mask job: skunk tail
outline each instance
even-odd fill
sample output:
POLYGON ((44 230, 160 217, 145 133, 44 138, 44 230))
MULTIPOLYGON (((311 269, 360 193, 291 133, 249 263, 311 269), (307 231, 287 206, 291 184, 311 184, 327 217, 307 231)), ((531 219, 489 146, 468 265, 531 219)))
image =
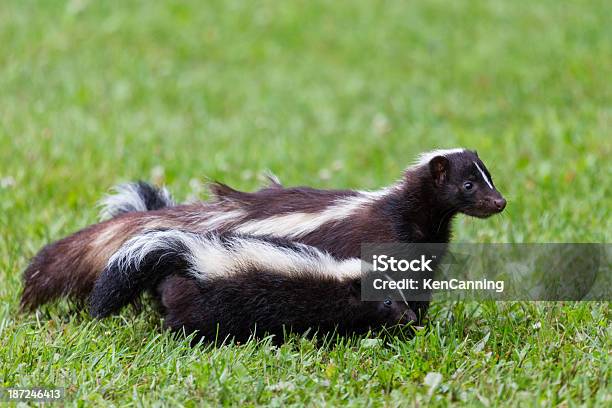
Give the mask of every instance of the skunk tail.
POLYGON ((113 188, 114 194, 109 194, 98 203, 101 208, 100 217, 102 220, 109 219, 128 212, 147 211, 156 210, 177 205, 168 191, 162 187, 157 187, 142 181, 137 182, 121 184, 113 188))
POLYGON ((43 247, 31 261, 23 275, 24 285, 21 301, 22 310, 32 310, 44 303, 62 296, 68 296, 84 300, 89 294, 97 277, 115 251, 131 236, 139 232, 142 228, 139 216, 114 217, 130 212, 156 210, 175 204, 165 189, 160 189, 143 182, 138 182, 115 187, 116 194, 107 197, 103 200, 102 216, 112 218, 101 223, 90 226, 67 237, 43 247))

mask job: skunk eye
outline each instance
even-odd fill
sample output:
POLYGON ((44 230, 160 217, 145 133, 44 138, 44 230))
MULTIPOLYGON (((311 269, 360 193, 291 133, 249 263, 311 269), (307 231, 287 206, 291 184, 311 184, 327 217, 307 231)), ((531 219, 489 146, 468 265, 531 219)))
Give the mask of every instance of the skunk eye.
POLYGON ((384 299, 384 305, 388 307, 390 307, 392 305, 392 301, 390 299, 386 299, 385 301, 384 299))
POLYGON ((463 186, 465 190, 469 190, 468 191, 472 189, 473 187, 473 183, 468 181, 466 182, 464 182, 463 186))

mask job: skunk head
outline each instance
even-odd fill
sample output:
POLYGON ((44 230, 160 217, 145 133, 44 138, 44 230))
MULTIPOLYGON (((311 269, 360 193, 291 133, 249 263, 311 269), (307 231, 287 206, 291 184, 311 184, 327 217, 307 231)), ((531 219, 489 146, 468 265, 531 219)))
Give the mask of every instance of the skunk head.
POLYGON ((415 313, 406 302, 387 299, 379 301, 361 301, 361 282, 360 278, 352 281, 350 287, 351 302, 359 302, 361 309, 359 319, 362 319, 372 326, 381 326, 390 327, 414 324, 418 321, 415 313))
POLYGON ((417 319, 415 312, 410 308, 406 302, 387 299, 383 300, 385 301, 380 301, 374 302, 377 309, 377 313, 382 317, 385 326, 390 327, 397 325, 406 325, 416 323, 417 319))
POLYGON ((506 201, 494 185, 490 173, 475 151, 460 149, 430 152, 427 157, 421 159, 426 162, 434 184, 434 193, 438 199, 445 203, 447 207, 468 215, 483 218, 502 212, 506 205, 506 201))

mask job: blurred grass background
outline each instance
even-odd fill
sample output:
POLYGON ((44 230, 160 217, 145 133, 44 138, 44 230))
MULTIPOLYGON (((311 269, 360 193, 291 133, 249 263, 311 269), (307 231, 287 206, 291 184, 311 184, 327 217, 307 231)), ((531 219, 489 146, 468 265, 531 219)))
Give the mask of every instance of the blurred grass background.
POLYGON ((374 189, 394 181, 418 153, 428 149, 461 146, 477 149, 509 203, 505 215, 484 221, 458 218, 454 240, 468 242, 610 242, 612 126, 612 22, 610 4, 605 1, 337 1, 204 1, 4 1, 0 3, 0 208, 1 385, 70 385, 72 398, 149 405, 160 399, 169 403, 194 398, 213 403, 363 403, 434 402, 555 404, 610 401, 610 316, 608 303, 554 304, 433 305, 440 317, 415 342, 394 341, 392 347, 363 348, 359 342, 319 349, 300 339, 278 350, 259 344, 213 350, 192 349, 162 333, 151 340, 160 322, 153 316, 135 313, 102 322, 67 315, 65 305, 52 306, 41 315, 17 315, 20 275, 30 256, 44 244, 96 221, 95 203, 109 187, 124 180, 147 179, 166 183, 179 199, 203 197, 203 177, 218 179, 240 188, 256 189, 262 170, 271 169, 287 185, 374 189), (433 388, 424 382, 427 372, 442 372, 442 382, 433 388))

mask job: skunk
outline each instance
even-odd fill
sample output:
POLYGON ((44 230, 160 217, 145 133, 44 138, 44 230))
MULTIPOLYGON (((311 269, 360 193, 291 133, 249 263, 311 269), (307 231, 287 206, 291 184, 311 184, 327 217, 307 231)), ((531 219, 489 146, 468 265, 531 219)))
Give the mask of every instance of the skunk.
POLYGON ((245 341, 252 336, 272 334, 277 342, 282 339, 284 332, 304 333, 312 329, 321 333, 358 334, 377 329, 416 322, 416 315, 405 302, 384 301, 364 302, 360 300, 361 261, 356 258, 340 261, 313 247, 273 237, 258 237, 227 233, 196 233, 174 230, 149 231, 131 239, 114 255, 94 286, 90 300, 90 313, 96 317, 103 317, 120 308, 133 296, 132 292, 146 286, 159 296, 165 316, 165 326, 175 331, 196 332, 196 340, 202 336, 210 340, 222 340, 233 338, 238 341, 245 341))
POLYGON ((329 276, 319 276, 306 273, 295 276, 287 276, 269 271, 252 268, 234 276, 201 281, 181 276, 173 275, 164 280, 159 287, 162 305, 165 311, 164 326, 174 331, 187 334, 195 333, 194 343, 203 337, 209 341, 233 340, 245 343, 250 337, 260 337, 267 334, 272 335, 275 343, 280 343, 287 332, 302 334, 312 331, 319 334, 336 333, 342 335, 363 334, 385 328, 390 329, 415 323, 417 318, 407 303, 386 299, 382 301, 360 301, 360 278, 342 280, 329 276))
MULTIPOLYGON (((275 182, 254 193, 241 192, 221 183, 212 184, 211 189, 216 198, 211 201, 184 205, 174 205, 167 196, 158 191, 160 200, 146 200, 139 192, 141 187, 120 190, 119 195, 110 200, 104 214, 115 217, 89 227, 43 248, 34 258, 24 273, 24 290, 21 301, 23 309, 32 309, 61 295, 84 299, 89 295, 96 279, 112 257, 126 241, 149 230, 172 229, 202 233, 211 231, 220 233, 230 231, 243 234, 281 237, 319 248, 339 259, 359 257, 362 242, 403 242, 448 243, 451 235, 451 221, 457 213, 484 218, 503 211, 506 201, 494 186, 490 173, 475 151, 463 149, 434 150, 420 155, 416 162, 405 170, 403 177, 392 186, 373 192, 346 190, 319 190, 307 187, 286 188, 275 182)), ((427 303, 417 305, 424 313, 427 303)), ((144 191, 156 191, 145 185, 144 191)))

